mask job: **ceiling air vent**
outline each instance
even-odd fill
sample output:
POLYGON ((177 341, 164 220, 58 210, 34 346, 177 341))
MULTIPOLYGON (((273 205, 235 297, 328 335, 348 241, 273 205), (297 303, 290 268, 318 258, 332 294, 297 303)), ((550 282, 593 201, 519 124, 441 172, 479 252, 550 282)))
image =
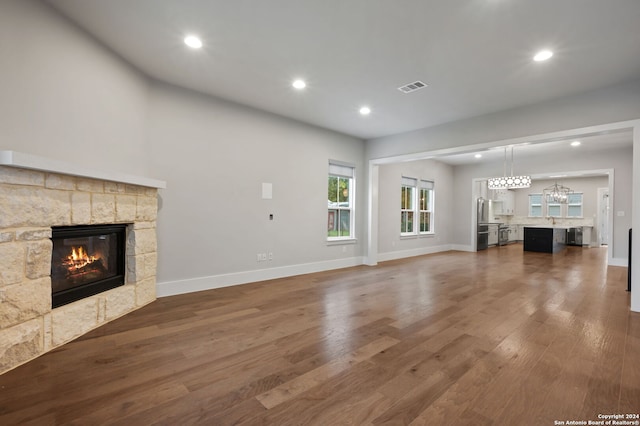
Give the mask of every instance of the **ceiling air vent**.
POLYGON ((428 86, 423 82, 419 81, 415 81, 415 82, 400 87, 397 89, 401 91, 404 93, 410 93, 428 86))

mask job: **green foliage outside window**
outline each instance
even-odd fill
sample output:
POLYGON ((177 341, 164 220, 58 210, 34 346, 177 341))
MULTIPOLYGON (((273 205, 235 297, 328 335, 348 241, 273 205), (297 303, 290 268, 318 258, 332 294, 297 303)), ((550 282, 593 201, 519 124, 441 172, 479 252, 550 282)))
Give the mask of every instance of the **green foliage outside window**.
POLYGON ((351 204, 350 200, 351 194, 351 189, 350 187, 351 179, 347 178, 330 175, 328 179, 328 204, 329 208, 328 213, 328 237, 347 237, 351 236, 351 204))

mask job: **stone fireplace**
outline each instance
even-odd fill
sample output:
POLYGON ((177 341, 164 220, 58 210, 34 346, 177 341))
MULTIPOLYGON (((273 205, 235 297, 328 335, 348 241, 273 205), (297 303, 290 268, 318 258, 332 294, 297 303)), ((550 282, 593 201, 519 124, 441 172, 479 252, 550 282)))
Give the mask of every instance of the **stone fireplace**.
MULTIPOLYGON (((117 173, 95 172, 25 154, 0 151, 0 374, 76 338, 101 325, 154 301, 156 297, 156 271, 157 259, 156 246, 157 190, 164 187, 164 182, 117 173), (53 233, 60 229, 84 229, 86 225, 107 225, 115 225, 123 231, 124 247, 121 283, 105 290, 91 291, 79 298, 52 305, 52 258, 54 254, 53 233)), ((76 237, 70 236, 71 253, 63 256, 79 256, 80 251, 94 249, 105 243, 101 241, 89 242, 86 236, 76 237)), ((76 262, 87 275, 96 275, 98 267, 92 269, 76 262)), ((97 254, 88 254, 89 264, 96 263, 97 254)), ((76 276, 71 278, 82 287, 87 284, 76 276)), ((59 286, 59 273, 54 270, 54 282, 59 286)), ((97 238, 103 238, 108 233, 101 228, 97 238)))

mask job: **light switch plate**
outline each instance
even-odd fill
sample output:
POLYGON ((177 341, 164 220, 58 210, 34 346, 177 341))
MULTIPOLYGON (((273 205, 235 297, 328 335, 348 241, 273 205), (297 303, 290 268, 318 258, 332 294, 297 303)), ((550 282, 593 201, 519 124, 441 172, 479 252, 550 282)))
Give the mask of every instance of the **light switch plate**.
POLYGON ((272 199, 273 193, 273 188, 272 183, 262 183, 262 199, 272 199))

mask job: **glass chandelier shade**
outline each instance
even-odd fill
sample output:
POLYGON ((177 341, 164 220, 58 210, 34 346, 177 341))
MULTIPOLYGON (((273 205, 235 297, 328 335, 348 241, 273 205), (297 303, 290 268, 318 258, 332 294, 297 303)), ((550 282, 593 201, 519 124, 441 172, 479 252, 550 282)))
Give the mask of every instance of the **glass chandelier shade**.
POLYGON ((492 178, 488 178, 488 189, 506 189, 529 188, 531 185, 531 177, 526 175, 522 176, 508 176, 492 178))
POLYGON ((513 176, 513 147, 511 147, 511 176, 506 176, 506 163, 507 165, 506 156, 506 152, 507 148, 505 146, 504 172, 504 176, 500 177, 490 178, 488 180, 488 189, 510 189, 529 188, 531 185, 531 177, 526 175, 517 176, 513 176))

